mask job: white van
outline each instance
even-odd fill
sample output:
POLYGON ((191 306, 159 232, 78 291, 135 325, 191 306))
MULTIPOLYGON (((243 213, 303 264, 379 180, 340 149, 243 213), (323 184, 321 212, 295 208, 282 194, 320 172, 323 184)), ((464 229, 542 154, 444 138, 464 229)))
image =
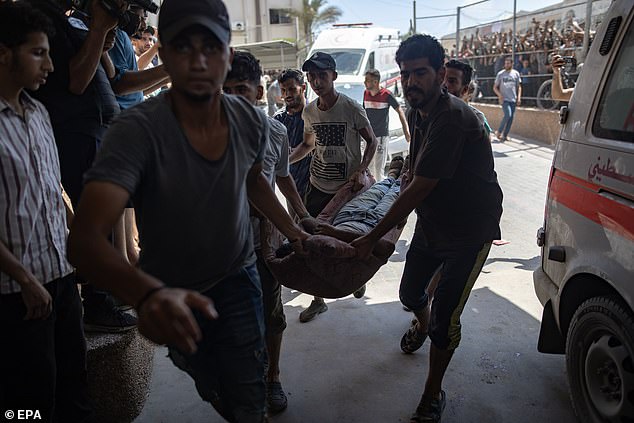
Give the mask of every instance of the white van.
MULTIPOLYGON (((307 57, 318 51, 325 52, 333 56, 336 63, 338 76, 335 82, 335 86, 338 91, 363 104, 365 72, 371 69, 377 69, 381 75, 381 85, 389 90, 402 102, 402 91, 400 85, 400 70, 395 60, 395 55, 400 43, 399 30, 374 26, 368 22, 361 24, 336 24, 320 33, 314 43, 307 57)), ((397 113, 390 107, 389 122, 390 134, 392 138, 388 147, 388 162, 393 155, 407 155, 408 145, 404 138, 400 121, 397 113)), ((315 99, 316 95, 308 85, 307 98, 309 102, 315 99)))
POLYGON ((538 233, 538 245, 542 247, 542 264, 534 273, 535 291, 544 307, 538 346, 538 350, 545 353, 565 353, 572 405, 580 422, 634 422, 634 0, 615 0, 597 32, 570 102, 561 112, 562 129, 553 160, 546 203, 544 225, 538 233))

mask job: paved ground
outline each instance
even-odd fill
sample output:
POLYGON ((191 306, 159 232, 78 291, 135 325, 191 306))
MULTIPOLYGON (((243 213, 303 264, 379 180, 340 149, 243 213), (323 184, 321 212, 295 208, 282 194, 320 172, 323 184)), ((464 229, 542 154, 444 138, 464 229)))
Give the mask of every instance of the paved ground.
MULTIPOLYGON (((543 421, 565 423, 574 421, 568 397, 564 356, 543 355, 536 351, 541 307, 533 291, 532 272, 539 264, 539 251, 535 243, 535 234, 542 222, 552 149, 531 143, 519 142, 493 143, 497 170, 504 193, 503 237, 509 244, 492 248, 490 256, 466 306, 462 319, 463 340, 446 375, 444 387, 449 398, 442 423, 471 422, 495 422, 530 423, 543 421)), ((328 302, 329 311, 310 323, 300 324, 297 315, 310 303, 310 296, 286 289, 283 296, 288 323, 282 354, 282 381, 289 398, 288 410, 272 419, 273 423, 313 422, 407 422, 419 399, 426 374, 429 344, 411 356, 400 353, 399 341, 411 318, 411 314, 403 311, 397 297, 398 285, 415 218, 411 216, 393 256, 369 283, 365 299, 349 297, 328 302)), ((222 422, 210 405, 199 398, 189 377, 175 368, 165 357, 165 348, 157 348, 153 378, 147 403, 137 423, 177 422, 222 422)))

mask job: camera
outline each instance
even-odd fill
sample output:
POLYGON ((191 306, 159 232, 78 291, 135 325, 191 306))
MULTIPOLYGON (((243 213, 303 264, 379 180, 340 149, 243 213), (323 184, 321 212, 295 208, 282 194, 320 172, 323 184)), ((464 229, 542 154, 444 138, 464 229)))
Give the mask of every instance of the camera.
POLYGON ((576 58, 573 56, 565 56, 561 58, 564 60, 565 64, 565 66, 574 68, 577 64, 576 58))
MULTIPOLYGON (((102 6, 113 16, 119 19, 120 23, 122 26, 126 24, 128 18, 125 12, 121 11, 118 4, 115 0, 93 0, 95 1, 99 1, 102 6)), ((126 3, 130 6, 136 6, 144 9, 150 13, 155 14, 158 12, 159 6, 151 0, 126 0, 126 3)), ((91 0, 72 0, 72 7, 84 13, 90 15, 88 10, 91 0)))

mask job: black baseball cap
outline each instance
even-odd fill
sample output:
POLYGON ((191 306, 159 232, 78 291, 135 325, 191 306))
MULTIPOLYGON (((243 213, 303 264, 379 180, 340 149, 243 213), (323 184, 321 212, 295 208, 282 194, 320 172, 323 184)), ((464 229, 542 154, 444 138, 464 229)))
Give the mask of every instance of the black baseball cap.
POLYGON ((158 26, 160 41, 167 44, 182 31, 194 25, 199 25, 209 30, 224 44, 228 45, 231 38, 231 28, 228 13, 225 4, 220 0, 165 0, 162 4, 160 9, 158 26))
POLYGON ((316 68, 322 70, 336 70, 336 65, 335 61, 331 55, 327 53, 318 51, 313 54, 310 58, 306 60, 302 66, 302 71, 308 72, 312 68, 316 68))

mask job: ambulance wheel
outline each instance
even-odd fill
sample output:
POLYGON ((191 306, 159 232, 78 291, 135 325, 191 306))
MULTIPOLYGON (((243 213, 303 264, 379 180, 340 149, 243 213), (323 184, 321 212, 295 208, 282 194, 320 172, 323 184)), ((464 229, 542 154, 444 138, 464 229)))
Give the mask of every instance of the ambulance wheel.
POLYGON ((574 314, 568 332, 566 344, 566 359, 571 398, 574 410, 580 422, 586 423, 605 422, 627 422, 634 421, 634 317, 630 311, 613 297, 594 297, 581 304, 574 314))

